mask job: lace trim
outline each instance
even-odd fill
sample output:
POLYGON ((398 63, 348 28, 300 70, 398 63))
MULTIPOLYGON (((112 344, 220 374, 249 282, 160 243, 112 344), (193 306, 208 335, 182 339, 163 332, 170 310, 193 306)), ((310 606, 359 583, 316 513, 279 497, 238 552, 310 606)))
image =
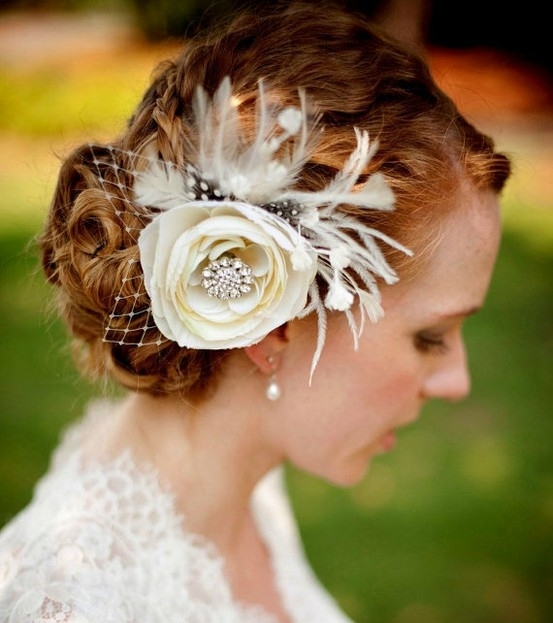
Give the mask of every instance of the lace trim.
MULTIPOLYGON (((38 622, 45 623, 183 623, 275 623, 277 619, 259 606, 235 602, 224 574, 224 562, 214 546, 203 537, 186 532, 184 518, 177 512, 173 494, 164 490, 154 468, 136 465, 129 450, 109 462, 84 464, 79 449, 83 437, 107 405, 99 405, 79 425, 70 429, 53 458, 52 469, 37 486, 33 502, 0 534, 0 614, 6 623, 38 622)), ((304 560, 297 531, 282 492, 279 473, 272 473, 254 497, 253 508, 259 527, 272 555, 279 589, 292 619, 299 622, 344 623, 348 621, 321 587, 304 560)))

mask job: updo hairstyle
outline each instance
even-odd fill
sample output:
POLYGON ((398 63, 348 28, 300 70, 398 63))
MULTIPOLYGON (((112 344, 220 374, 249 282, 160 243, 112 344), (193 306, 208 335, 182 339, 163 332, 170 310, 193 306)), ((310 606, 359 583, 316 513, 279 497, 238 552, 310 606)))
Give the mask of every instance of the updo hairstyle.
MULTIPOLYGON (((49 281, 58 286, 61 314, 81 349, 85 370, 96 377, 110 375, 125 387, 152 393, 180 393, 190 401, 198 401, 211 389, 228 351, 190 350, 166 340, 162 344, 141 346, 103 342, 108 316, 114 309, 129 259, 136 256, 136 232, 146 221, 124 208, 133 198, 129 196, 132 180, 125 151, 138 152, 153 140, 162 158, 182 166, 187 160, 187 139, 194 131, 189 122, 192 97, 198 84, 212 95, 225 77, 230 76, 245 129, 253 128, 258 81, 262 78, 267 93, 285 105, 297 104, 300 87, 321 117, 324 133, 297 183, 300 188, 318 191, 332 179, 356 146, 354 127, 367 131, 379 147, 365 174, 378 170, 385 175, 397 198, 393 213, 347 207, 342 208, 415 251, 413 260, 389 247, 382 249, 402 280, 411 278, 424 263, 423 251, 435 237, 442 216, 453 208, 462 177, 466 177, 475 187, 500 192, 509 174, 508 158, 495 152, 493 142, 474 128, 459 113, 452 101, 435 85, 423 60, 375 31, 364 19, 332 6, 296 3, 272 13, 240 14, 218 31, 185 41, 179 57, 158 66, 152 82, 121 136, 109 144, 118 150, 95 148, 95 165, 88 145, 78 148, 63 162, 46 226, 40 238, 43 267, 49 281), (115 187, 109 202, 98 178, 98 167, 104 179, 115 181, 112 163, 119 165, 118 176, 128 176, 121 188, 115 187)), ((133 283, 141 279, 139 262, 132 264, 136 279, 126 279, 124 286, 132 296, 133 283)), ((137 309, 148 309, 149 301, 142 287, 139 300, 132 302, 137 309)), ((149 329, 153 343, 157 328, 149 329)))

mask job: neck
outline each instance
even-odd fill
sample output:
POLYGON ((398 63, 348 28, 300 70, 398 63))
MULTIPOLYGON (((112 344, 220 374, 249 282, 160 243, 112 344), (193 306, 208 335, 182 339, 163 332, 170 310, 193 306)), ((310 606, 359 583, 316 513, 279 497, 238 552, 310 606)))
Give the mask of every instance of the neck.
POLYGON ((273 467, 281 461, 281 457, 269 448, 263 436, 262 416, 264 405, 258 403, 255 396, 246 397, 238 391, 227 391, 222 388, 214 397, 196 407, 192 406, 173 396, 155 397, 145 394, 131 394, 127 400, 118 420, 116 437, 120 446, 130 446, 137 459, 153 465, 160 475, 161 480, 176 494, 178 510, 186 519, 187 529, 206 537, 216 545, 223 554, 231 554, 241 541, 241 536, 250 526, 249 505, 251 494, 258 481, 273 467))

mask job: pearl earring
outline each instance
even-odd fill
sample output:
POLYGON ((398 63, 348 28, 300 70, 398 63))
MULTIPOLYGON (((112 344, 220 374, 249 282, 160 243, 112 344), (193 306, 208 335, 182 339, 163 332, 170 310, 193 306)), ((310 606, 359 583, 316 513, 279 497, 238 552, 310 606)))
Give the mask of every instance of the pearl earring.
POLYGON ((266 390, 266 395, 269 400, 274 401, 278 400, 281 396, 281 389, 278 383, 277 383, 275 374, 272 374, 269 379, 266 390))
MULTIPOLYGON (((282 393, 281 389, 276 379, 276 374, 274 369, 269 378, 266 390, 266 396, 268 400, 275 401, 281 397, 282 393)), ((274 366, 274 357, 270 356, 266 358, 268 363, 274 366)))

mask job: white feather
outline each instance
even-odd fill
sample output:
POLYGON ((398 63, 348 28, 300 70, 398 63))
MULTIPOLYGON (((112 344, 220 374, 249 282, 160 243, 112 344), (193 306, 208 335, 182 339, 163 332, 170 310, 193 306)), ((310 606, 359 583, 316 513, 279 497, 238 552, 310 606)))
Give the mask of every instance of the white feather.
POLYGON ((315 280, 310 289, 310 302, 317 314, 318 326, 318 333, 316 346, 312 361, 309 380, 309 384, 311 385, 312 379, 318 363, 320 359, 326 338, 327 320, 326 310, 320 296, 319 290, 315 280))
POLYGON ((136 202, 145 206, 153 206, 165 210, 181 205, 189 199, 186 194, 185 182, 182 174, 178 171, 174 165, 159 160, 151 161, 148 168, 136 174, 133 188, 136 202))
POLYGON ((307 157, 306 144, 310 132, 304 100, 301 96, 302 109, 288 107, 283 110, 268 105, 262 81, 259 85, 257 105, 257 123, 255 139, 248 145, 243 134, 237 109, 232 94, 230 79, 225 78, 210 101, 204 90, 198 87, 194 101, 194 124, 198 131, 194 165, 200 176, 220 188, 223 194, 256 204, 273 201, 292 185, 307 157), (275 155, 285 141, 299 135, 299 140, 294 141, 289 151, 279 157, 275 155))

